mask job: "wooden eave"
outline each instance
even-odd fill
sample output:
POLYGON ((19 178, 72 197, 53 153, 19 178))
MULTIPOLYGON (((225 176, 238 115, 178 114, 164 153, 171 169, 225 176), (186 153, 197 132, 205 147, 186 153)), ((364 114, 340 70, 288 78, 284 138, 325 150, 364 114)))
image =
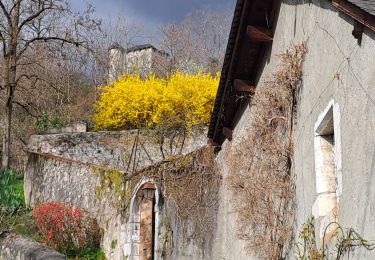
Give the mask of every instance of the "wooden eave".
POLYGON ((270 44, 272 44, 274 28, 281 1, 277 0, 265 0, 261 1, 253 0, 238 0, 236 7, 221 75, 221 77, 212 115, 208 135, 211 143, 221 145, 225 139, 231 139, 231 132, 235 126, 239 111, 243 108, 243 102, 247 102, 246 97, 254 94, 259 75, 259 72, 264 61, 265 51, 270 44))
MULTIPOLYGON (((281 0, 237 0, 235 11, 221 74, 221 77, 208 132, 209 143, 216 145, 221 145, 225 139, 231 139, 233 130, 241 114, 246 102, 246 96, 251 95, 255 92, 259 74, 265 59, 265 52, 272 42, 277 18, 281 3, 281 0)), ((375 31, 375 5, 366 11, 360 8, 360 2, 352 3, 347 0, 328 0, 337 8, 351 17, 356 21, 371 30, 375 31)), ((356 25, 353 31, 353 35, 357 34, 356 25)))
POLYGON ((375 16, 369 13, 362 9, 358 6, 346 0, 331 0, 332 5, 334 6, 351 17, 355 20, 363 25, 369 29, 375 32, 375 16))

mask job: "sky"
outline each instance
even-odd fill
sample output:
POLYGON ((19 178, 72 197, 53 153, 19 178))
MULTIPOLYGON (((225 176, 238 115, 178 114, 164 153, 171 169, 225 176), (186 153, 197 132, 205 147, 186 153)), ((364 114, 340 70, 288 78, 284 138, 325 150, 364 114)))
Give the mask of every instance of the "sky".
POLYGON ((197 9, 212 9, 220 11, 227 11, 232 14, 236 0, 70 0, 74 9, 82 11, 88 2, 95 7, 97 17, 103 20, 103 22, 120 14, 124 16, 129 23, 135 23, 143 26, 146 33, 151 34, 156 33, 157 26, 172 22, 179 22, 190 12, 197 9))

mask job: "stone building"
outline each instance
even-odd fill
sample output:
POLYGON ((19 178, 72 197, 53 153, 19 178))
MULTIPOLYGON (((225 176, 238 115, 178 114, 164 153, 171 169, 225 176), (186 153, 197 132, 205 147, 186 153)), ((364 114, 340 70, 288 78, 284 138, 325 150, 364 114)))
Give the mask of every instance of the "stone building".
POLYGON ((125 73, 129 73, 136 69, 143 75, 146 75, 152 72, 159 76, 164 76, 167 74, 169 61, 168 60, 168 54, 156 48, 151 44, 147 44, 135 46, 127 49, 123 48, 120 44, 116 43, 109 48, 110 69, 109 72, 109 76, 110 80, 116 79, 119 76, 125 73))
MULTIPOLYGON (((238 0, 214 109, 208 134, 211 144, 222 147, 217 158, 222 176, 235 176, 241 173, 248 177, 248 182, 257 182, 257 176, 245 173, 262 172, 261 168, 254 170, 250 167, 265 166, 255 159, 269 158, 270 149, 282 152, 282 147, 274 148, 268 146, 268 140, 276 139, 279 133, 272 131, 268 137, 258 123, 265 124, 268 130, 281 121, 290 120, 292 127, 290 135, 286 132, 280 137, 291 140, 288 173, 292 177, 291 184, 295 189, 292 209, 280 207, 280 212, 289 212, 293 214, 291 245, 283 245, 283 255, 293 260, 296 253, 292 245, 297 242, 303 224, 313 217, 317 250, 325 249, 329 259, 336 259, 337 252, 330 249, 337 241, 329 236, 347 234, 338 229, 338 224, 345 230, 352 228, 367 239, 374 240, 375 214, 374 178, 375 166, 375 35, 375 1, 339 0, 325 1, 321 0, 303 1, 292 0, 280 1, 238 0), (275 104, 285 97, 279 92, 284 86, 277 80, 285 76, 281 60, 290 55, 298 44, 303 44, 305 50, 299 86, 295 90, 291 118, 277 119, 277 112, 275 117, 269 117, 273 110, 266 104, 275 104), (233 160, 249 165, 232 170, 233 160), (253 158, 245 157, 253 151, 257 153, 253 158), (248 146, 243 145, 249 138, 253 138, 248 146), (270 95, 266 97, 260 95, 266 92, 270 95), (242 148, 242 154, 236 151, 242 148), (259 120, 258 115, 265 116, 259 120)), ((222 259, 259 259, 255 249, 247 256, 238 252, 244 252, 230 227, 238 226, 238 218, 218 223, 221 244, 222 259)), ((375 252, 364 249, 363 245, 350 254, 350 259, 375 259, 375 252)), ((267 170, 273 174, 280 174, 271 167, 270 160, 267 170)), ((294 74, 293 68, 287 68, 286 74, 294 74)), ((226 207, 223 215, 228 215, 230 210, 226 207)), ((268 182, 274 181, 270 174, 268 182)))
MULTIPOLYGON (((81 208, 97 221, 103 233, 101 245, 108 259, 178 259, 187 252, 195 256, 201 253, 194 239, 186 243, 186 233, 180 232, 181 226, 177 220, 175 204, 166 194, 173 192, 174 181, 169 185, 167 179, 176 178, 175 174, 195 161, 196 154, 206 143, 205 131, 198 131, 184 137, 165 138, 162 144, 158 135, 152 130, 138 130, 107 132, 86 132, 76 127, 76 132, 72 132, 72 126, 52 134, 38 135, 31 136, 27 148, 29 156, 25 174, 25 199, 27 204, 33 208, 41 204, 56 201, 81 208), (186 248, 180 251, 176 248, 186 248)), ((23 254, 22 250, 15 245, 9 248, 23 254)), ((182 180, 191 175, 178 176, 182 180)), ((2 252, 6 247, 0 249, 0 260, 2 252)), ((187 235, 193 232, 188 230, 187 235)))
MULTIPOLYGON (((329 259, 337 259, 337 252, 328 248, 336 248, 340 235, 346 235, 351 243, 362 241, 363 245, 350 252, 349 259, 375 259, 375 252, 364 249, 365 241, 356 239, 356 233, 346 231, 354 230, 364 238, 375 241, 375 197, 373 192, 375 170, 375 1, 311 0, 237 0, 218 91, 208 133, 209 142, 217 148, 214 160, 209 160, 210 148, 204 148, 200 134, 185 141, 185 149, 165 148, 171 152, 166 156, 157 139, 141 135, 136 130, 124 133, 71 133, 32 137, 29 146, 29 157, 25 180, 26 199, 31 206, 55 200, 81 207, 97 218, 105 232, 101 243, 108 259, 294 259, 305 252, 302 244, 299 244, 300 228, 312 227, 304 231, 315 253, 325 250, 329 259), (126 181, 115 184, 119 175, 126 181), (215 171, 210 171, 208 165, 213 162, 215 171), (334 232, 340 223, 343 231, 334 232)), ((124 61, 118 58, 127 51, 116 47, 110 51, 116 57, 111 64, 124 61)), ((139 53, 157 52, 153 47, 142 48, 139 53)))

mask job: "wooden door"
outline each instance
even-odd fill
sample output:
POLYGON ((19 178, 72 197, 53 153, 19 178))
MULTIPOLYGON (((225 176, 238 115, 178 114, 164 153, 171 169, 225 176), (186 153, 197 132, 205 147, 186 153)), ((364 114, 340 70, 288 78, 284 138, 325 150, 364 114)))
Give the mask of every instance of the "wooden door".
POLYGON ((154 189, 144 189, 143 192, 144 192, 142 200, 140 207, 140 260, 152 260, 154 256, 154 224, 155 226, 154 215, 155 217, 154 210, 155 203, 154 194, 154 189))

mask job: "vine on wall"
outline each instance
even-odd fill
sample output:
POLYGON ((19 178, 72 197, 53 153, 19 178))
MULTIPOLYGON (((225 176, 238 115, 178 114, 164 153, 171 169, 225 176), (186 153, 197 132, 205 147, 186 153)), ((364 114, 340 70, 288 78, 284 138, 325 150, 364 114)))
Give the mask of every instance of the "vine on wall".
POLYGON ((323 242, 321 246, 317 245, 315 234, 315 222, 313 218, 309 218, 303 225, 299 233, 299 240, 295 245, 295 252, 297 260, 310 260, 308 259, 316 260, 335 259, 337 260, 344 259, 345 256, 350 256, 355 250, 360 248, 368 250, 375 250, 375 242, 364 239, 361 235, 352 228, 344 229, 338 222, 331 222, 326 226, 323 238, 323 242), (332 225, 335 228, 332 236, 327 235, 327 231, 332 225))
POLYGON ((127 174, 114 170, 99 168, 95 168, 94 171, 99 177, 99 183, 96 190, 96 193, 99 199, 105 199, 120 212, 124 214, 125 219, 128 219, 130 201, 136 187, 144 177, 152 178, 159 187, 164 200, 169 200, 173 206, 174 212, 178 222, 182 230, 182 234, 186 234, 188 226, 185 224, 189 223, 193 229, 194 239, 201 243, 205 242, 215 226, 218 195, 221 179, 216 173, 214 165, 214 158, 213 147, 206 146, 187 155, 174 157, 156 164, 137 172, 127 174))
POLYGON ((292 207, 294 195, 294 187, 291 175, 291 158, 293 154, 293 150, 291 138, 295 105, 299 90, 302 84, 302 69, 305 54, 307 50, 305 43, 293 46, 279 55, 281 63, 277 72, 257 90, 251 101, 252 110, 254 111, 249 134, 236 149, 231 162, 232 173, 228 178, 229 188, 233 193, 234 208, 237 213, 237 236, 246 241, 248 251, 252 253, 256 252, 258 258, 267 259, 280 259, 286 246, 290 244, 292 227, 293 215, 292 207))

